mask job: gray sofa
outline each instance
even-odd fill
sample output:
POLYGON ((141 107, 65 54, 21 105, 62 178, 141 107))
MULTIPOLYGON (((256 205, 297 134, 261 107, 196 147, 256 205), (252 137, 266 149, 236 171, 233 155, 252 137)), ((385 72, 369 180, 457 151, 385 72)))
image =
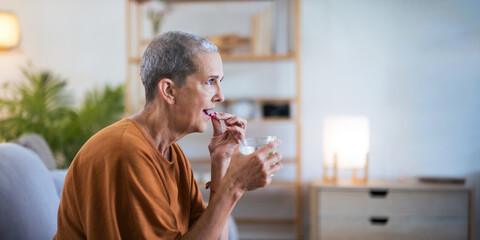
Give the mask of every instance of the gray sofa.
POLYGON ((0 146, 0 238, 5 240, 14 239, 52 239, 57 229, 57 213, 64 179, 67 170, 49 170, 45 164, 36 153, 27 148, 15 143, 2 143, 0 146))

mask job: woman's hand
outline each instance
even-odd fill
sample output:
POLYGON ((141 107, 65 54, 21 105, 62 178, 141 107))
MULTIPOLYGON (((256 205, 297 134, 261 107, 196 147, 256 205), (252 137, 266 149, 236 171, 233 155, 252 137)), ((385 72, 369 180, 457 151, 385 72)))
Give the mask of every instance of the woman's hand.
POLYGON ((275 140, 258 150, 248 155, 243 155, 238 148, 234 152, 229 166, 225 175, 225 178, 233 180, 235 185, 244 191, 249 191, 266 186, 271 183, 274 174, 282 169, 283 165, 279 162, 282 158, 282 155, 278 152, 272 155, 271 152, 278 148, 280 144, 280 140, 275 140))
POLYGON ((239 141, 245 138, 245 132, 247 124, 247 121, 234 115, 226 113, 216 113, 211 119, 213 127, 213 136, 210 143, 208 147, 209 149, 212 160, 224 161, 230 158, 233 152, 239 141), (221 121, 224 121, 226 127, 224 132, 222 130, 221 121))

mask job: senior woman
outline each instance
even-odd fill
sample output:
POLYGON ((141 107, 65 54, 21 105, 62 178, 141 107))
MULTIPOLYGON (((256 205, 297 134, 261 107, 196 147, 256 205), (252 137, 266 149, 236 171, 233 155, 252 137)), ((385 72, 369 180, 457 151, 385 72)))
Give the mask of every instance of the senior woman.
POLYGON ((249 155, 243 155, 238 151, 237 141, 245 137, 246 121, 233 115, 225 113, 214 113, 215 104, 224 100, 220 85, 223 78, 223 67, 218 48, 204 38, 190 33, 175 31, 159 35, 147 47, 140 66, 141 78, 145 88, 146 104, 140 112, 103 129, 86 142, 73 161, 67 174, 58 214, 58 229, 54 239, 224 239, 228 236, 228 218, 237 202, 245 192, 267 186, 271 181, 271 175, 282 169, 280 153, 268 154, 280 144, 277 140, 249 155), (205 131, 210 121, 213 127, 213 135, 208 147, 211 158, 211 195, 208 208, 204 203, 188 160, 176 142, 187 134, 205 131))

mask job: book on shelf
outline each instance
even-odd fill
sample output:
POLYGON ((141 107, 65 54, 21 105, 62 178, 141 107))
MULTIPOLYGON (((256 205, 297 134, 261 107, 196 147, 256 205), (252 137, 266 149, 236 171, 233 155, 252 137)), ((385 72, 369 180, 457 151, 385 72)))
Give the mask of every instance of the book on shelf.
POLYGON ((273 2, 273 7, 274 11, 272 16, 274 25, 273 30, 273 40, 272 38, 273 46, 272 51, 277 54, 288 54, 290 49, 289 48, 289 36, 290 30, 289 17, 290 19, 289 12, 289 0, 278 0, 273 2))
POLYGON ((295 17, 295 13, 293 12, 295 8, 295 4, 293 0, 285 0, 283 1, 287 1, 287 9, 288 19, 288 44, 287 44, 289 53, 290 52, 294 52, 295 40, 295 17))
POLYGON ((257 55, 270 55, 274 54, 281 55, 285 55, 292 51, 293 41, 293 22, 291 9, 293 0, 277 0, 272 2, 272 4, 256 14, 252 16, 251 41, 251 46, 252 54, 257 55))
POLYGON ((272 34, 271 35, 272 29, 272 7, 270 6, 264 9, 260 12, 256 14, 252 17, 252 28, 251 39, 252 53, 255 55, 268 55, 272 54, 271 48, 272 34))

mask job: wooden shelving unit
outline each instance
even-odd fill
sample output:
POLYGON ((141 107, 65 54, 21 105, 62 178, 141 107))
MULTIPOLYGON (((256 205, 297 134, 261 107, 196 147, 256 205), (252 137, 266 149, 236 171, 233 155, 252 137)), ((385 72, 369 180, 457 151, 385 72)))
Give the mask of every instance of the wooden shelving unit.
MULTIPOLYGON (((301 133, 301 94, 300 31, 300 0, 287 0, 292 2, 289 18, 293 23, 290 34, 293 34, 292 50, 286 53, 276 54, 228 53, 221 53, 223 62, 230 65, 255 63, 255 68, 262 68, 263 64, 281 64, 285 63, 293 65, 294 71, 291 80, 295 89, 293 96, 283 97, 259 96, 236 97, 232 98, 226 95, 225 105, 241 101, 250 101, 258 105, 266 103, 287 103, 295 107, 290 107, 291 115, 287 117, 268 117, 258 116, 247 119, 249 126, 257 125, 261 128, 281 124, 294 125, 295 136, 289 134, 288 138, 293 140, 295 155, 284 157, 282 162, 287 165, 295 167, 293 180, 276 179, 267 187, 291 189, 293 201, 287 207, 294 210, 295 217, 289 218, 273 218, 268 215, 261 217, 234 217, 237 225, 248 224, 246 225, 270 226, 274 225, 280 227, 289 226, 295 228, 292 239, 303 239, 302 208, 301 133)), ((150 0, 127 0, 126 13, 126 28, 127 36, 126 45, 127 59, 126 82, 125 90, 126 94, 126 114, 131 114, 138 111, 143 105, 143 89, 139 77, 138 70, 144 48, 151 41, 151 37, 145 37, 142 33, 147 30, 145 26, 145 13, 144 4, 149 4, 150 0)), ((182 5, 204 3, 215 4, 238 3, 272 3, 277 0, 250 0, 246 1, 234 0, 169 0, 168 3, 182 5)), ((210 160, 208 156, 202 157, 194 156, 190 157, 186 151, 194 171, 198 165, 209 169, 210 160)), ((253 237, 257 239, 275 239, 271 237, 253 237)), ((199 180, 200 186, 204 185, 203 180, 199 180)), ((276 201, 276 198, 269 201, 276 201)), ((180 28, 177 30, 185 30, 180 28)), ((191 31, 200 34, 196 31, 191 31)))

